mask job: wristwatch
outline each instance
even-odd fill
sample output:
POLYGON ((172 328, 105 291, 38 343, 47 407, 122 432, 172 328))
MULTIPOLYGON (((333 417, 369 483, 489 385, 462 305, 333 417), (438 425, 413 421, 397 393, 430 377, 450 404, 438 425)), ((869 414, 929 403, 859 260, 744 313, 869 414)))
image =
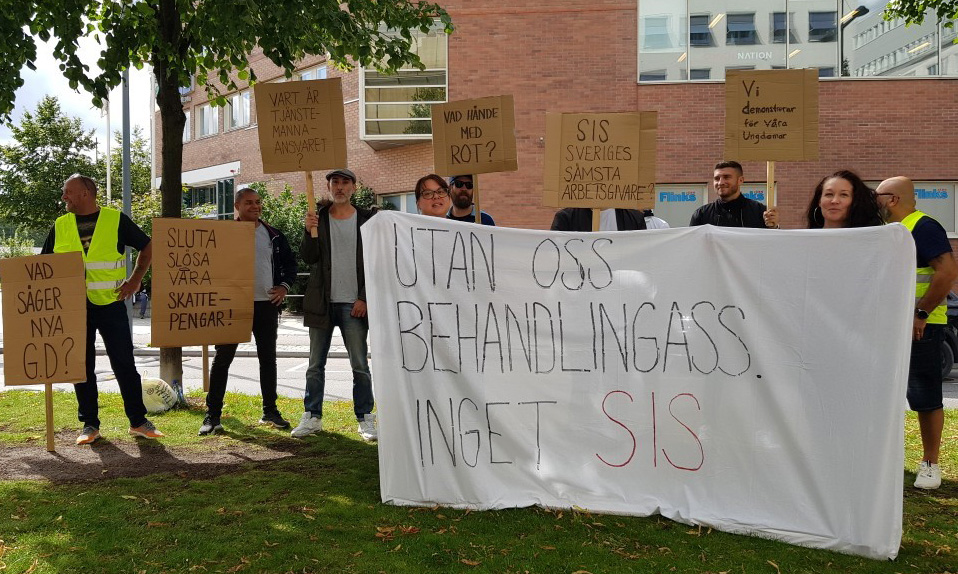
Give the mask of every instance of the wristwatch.
POLYGON ((929 313, 926 311, 922 309, 918 308, 916 308, 915 313, 915 317, 921 320, 927 320, 929 317, 929 313))

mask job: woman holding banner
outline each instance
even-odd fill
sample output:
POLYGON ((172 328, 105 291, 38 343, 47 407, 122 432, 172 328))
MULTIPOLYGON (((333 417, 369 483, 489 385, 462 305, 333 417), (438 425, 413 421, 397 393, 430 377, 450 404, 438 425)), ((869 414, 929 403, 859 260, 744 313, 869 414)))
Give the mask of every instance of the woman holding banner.
POLYGON ((822 179, 816 187, 807 210, 807 225, 809 229, 849 228, 882 225, 877 199, 873 191, 853 172, 846 170, 840 170, 822 179))
POLYGON ((417 181, 415 188, 415 196, 417 206, 421 214, 425 215, 445 218, 450 207, 451 203, 448 184, 443 178, 435 174, 428 174, 417 181))

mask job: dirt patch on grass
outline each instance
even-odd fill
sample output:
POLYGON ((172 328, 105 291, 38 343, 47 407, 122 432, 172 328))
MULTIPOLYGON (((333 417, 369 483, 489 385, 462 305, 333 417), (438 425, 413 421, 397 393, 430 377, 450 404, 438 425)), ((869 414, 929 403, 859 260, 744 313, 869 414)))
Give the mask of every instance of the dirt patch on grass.
POLYGON ((168 447, 159 441, 139 439, 135 442, 110 440, 103 438, 88 446, 75 446, 75 433, 57 433, 55 443, 56 452, 47 452, 44 442, 36 442, 25 445, 0 446, 0 480, 47 480, 54 483, 88 482, 106 478, 139 477, 157 474, 171 474, 190 479, 214 477, 235 470, 237 466, 246 464, 259 465, 293 456, 304 447, 299 443, 292 441, 278 441, 267 446, 222 438, 212 437, 201 447, 168 447))

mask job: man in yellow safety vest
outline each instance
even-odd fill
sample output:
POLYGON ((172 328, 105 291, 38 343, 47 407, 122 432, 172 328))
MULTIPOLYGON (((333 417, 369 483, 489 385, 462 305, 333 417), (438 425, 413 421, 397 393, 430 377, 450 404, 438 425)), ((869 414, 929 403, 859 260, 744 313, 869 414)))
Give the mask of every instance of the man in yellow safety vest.
POLYGON ((99 438, 98 398, 95 370, 95 332, 100 332, 124 402, 125 413, 130 422, 130 434, 146 438, 156 438, 164 436, 147 418, 142 396, 141 379, 134 362, 132 337, 124 301, 139 290, 143 276, 149 268, 152 257, 151 240, 128 216, 116 210, 97 205, 97 185, 91 178, 75 173, 64 182, 61 195, 68 213, 57 219, 44 244, 42 253, 81 252, 85 267, 87 299, 86 382, 75 385, 79 419, 84 425, 76 440, 77 445, 92 443, 99 438), (140 251, 131 277, 126 277, 125 250, 128 245, 140 251))
POLYGON ((944 418, 941 366, 942 362, 941 348, 943 341, 943 329, 947 323, 945 299, 958 275, 958 269, 945 230, 937 221, 916 209, 914 184, 906 177, 894 177, 881 182, 876 193, 885 222, 900 222, 910 231, 915 242, 917 256, 915 314, 912 330, 912 344, 907 395, 910 408, 917 412, 923 449, 923 458, 918 468, 914 487, 924 489, 938 489, 942 480, 938 461, 944 418))

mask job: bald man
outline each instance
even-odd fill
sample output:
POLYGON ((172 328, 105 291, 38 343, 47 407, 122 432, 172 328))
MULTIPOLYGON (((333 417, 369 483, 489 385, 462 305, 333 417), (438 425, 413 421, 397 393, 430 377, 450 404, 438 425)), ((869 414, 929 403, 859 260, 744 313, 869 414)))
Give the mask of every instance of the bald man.
POLYGON ((938 489, 941 482, 941 474, 938 462, 944 419, 941 372, 943 329, 947 323, 945 299, 958 275, 958 271, 945 230, 937 221, 916 209, 914 185, 908 178, 899 176, 883 181, 875 191, 885 222, 901 222, 911 232, 916 245, 917 259, 917 276, 914 320, 912 330, 912 346, 907 394, 910 408, 917 412, 923 449, 923 458, 918 468, 914 487, 924 489, 938 489))

